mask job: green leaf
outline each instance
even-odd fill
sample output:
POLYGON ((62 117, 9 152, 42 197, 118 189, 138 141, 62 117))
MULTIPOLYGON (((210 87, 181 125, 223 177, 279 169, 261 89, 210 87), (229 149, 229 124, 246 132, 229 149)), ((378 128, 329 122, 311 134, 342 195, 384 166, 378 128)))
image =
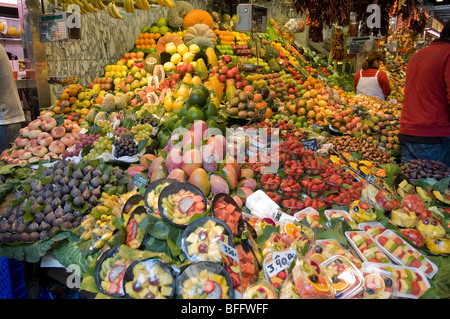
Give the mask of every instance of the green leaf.
POLYGON ((145 140, 140 140, 138 143, 138 152, 140 152, 145 148, 146 148, 147 145, 149 141, 149 139, 143 139, 145 140))
POLYGON ((433 190, 436 190, 443 193, 449 188, 450 178, 450 177, 449 177, 442 179, 436 182, 433 186, 433 190))
POLYGON ((270 238, 273 232, 274 233, 279 233, 279 226, 268 225, 264 227, 263 232, 261 235, 256 238, 255 237, 255 241, 258 246, 261 250, 264 248, 265 244, 270 238))
POLYGON ((58 260, 63 266, 67 267, 72 264, 75 264, 79 266, 81 271, 81 277, 84 277, 87 272, 88 272, 90 263, 94 260, 95 261, 100 253, 99 251, 87 257, 82 254, 78 246, 77 242, 67 240, 63 240, 60 244, 56 246, 53 250, 54 255, 56 260, 58 260))

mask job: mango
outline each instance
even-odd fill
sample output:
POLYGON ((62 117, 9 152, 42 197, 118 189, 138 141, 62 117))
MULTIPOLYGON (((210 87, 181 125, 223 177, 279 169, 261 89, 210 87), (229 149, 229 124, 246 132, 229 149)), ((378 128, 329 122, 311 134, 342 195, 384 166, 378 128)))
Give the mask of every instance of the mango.
POLYGON ((223 178, 216 174, 211 174, 209 178, 211 190, 212 194, 215 195, 219 193, 222 193, 229 194, 230 192, 227 182, 223 178))
POLYGON ((211 188, 207 172, 202 168, 196 168, 191 174, 188 181, 191 184, 198 187, 203 193, 206 198, 210 193, 211 188))

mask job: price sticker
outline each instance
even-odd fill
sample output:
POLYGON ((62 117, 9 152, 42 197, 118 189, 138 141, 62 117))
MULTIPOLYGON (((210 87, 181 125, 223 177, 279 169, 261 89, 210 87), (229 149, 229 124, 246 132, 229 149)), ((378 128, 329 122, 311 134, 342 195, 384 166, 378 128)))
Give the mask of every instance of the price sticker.
POLYGON ((304 140, 302 142, 304 146, 304 147, 307 151, 308 149, 313 151, 317 151, 318 150, 318 146, 317 139, 313 138, 312 139, 304 140))
POLYGON ((137 187, 146 187, 149 181, 148 179, 138 174, 134 176, 131 182, 131 183, 137 187))
POLYGON ((376 183, 377 179, 376 177, 370 174, 369 173, 366 177, 367 182, 372 185, 374 185, 376 183))
POLYGON ((296 251, 294 250, 288 250, 284 251, 275 253, 272 254, 273 260, 269 263, 265 265, 265 271, 268 277, 270 278, 276 275, 280 272, 284 270, 289 267, 296 257, 296 251))
POLYGON ((229 257, 238 262, 239 262, 239 258, 237 250, 221 241, 219 242, 221 253, 229 257))

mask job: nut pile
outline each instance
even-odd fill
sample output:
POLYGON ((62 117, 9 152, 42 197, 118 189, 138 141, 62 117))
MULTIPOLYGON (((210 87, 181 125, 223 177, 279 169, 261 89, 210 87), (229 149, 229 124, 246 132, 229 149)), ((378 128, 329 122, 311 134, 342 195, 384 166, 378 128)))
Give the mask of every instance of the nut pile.
POLYGON ((393 162, 391 156, 386 150, 382 149, 375 145, 361 139, 347 135, 342 136, 335 137, 329 140, 333 145, 334 149, 339 151, 348 153, 355 152, 360 153, 366 159, 382 164, 393 162))

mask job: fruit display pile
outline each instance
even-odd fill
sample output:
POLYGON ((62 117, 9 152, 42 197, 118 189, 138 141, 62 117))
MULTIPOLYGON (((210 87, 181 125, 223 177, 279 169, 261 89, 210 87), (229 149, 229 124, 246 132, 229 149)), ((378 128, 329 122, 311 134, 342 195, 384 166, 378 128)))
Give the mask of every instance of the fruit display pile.
POLYGON ((79 264, 82 270, 82 289, 102 298, 163 299, 240 299, 341 299, 444 298, 450 250, 450 215, 449 168, 440 162, 425 161, 397 164, 399 144, 397 135, 401 105, 351 95, 337 84, 329 85, 326 63, 309 51, 290 42, 290 37, 278 36, 269 20, 266 34, 258 39, 232 29, 230 22, 234 18, 224 15, 221 19, 184 1, 164 2, 168 6, 167 16, 142 29, 133 47, 116 62, 105 65, 104 71, 85 88, 77 85, 69 86, 55 102, 22 130, 12 146, 0 155, 4 165, 0 175, 12 174, 17 182, 10 191, 11 205, 0 213, 0 255, 35 262, 51 250, 62 265, 79 264))

